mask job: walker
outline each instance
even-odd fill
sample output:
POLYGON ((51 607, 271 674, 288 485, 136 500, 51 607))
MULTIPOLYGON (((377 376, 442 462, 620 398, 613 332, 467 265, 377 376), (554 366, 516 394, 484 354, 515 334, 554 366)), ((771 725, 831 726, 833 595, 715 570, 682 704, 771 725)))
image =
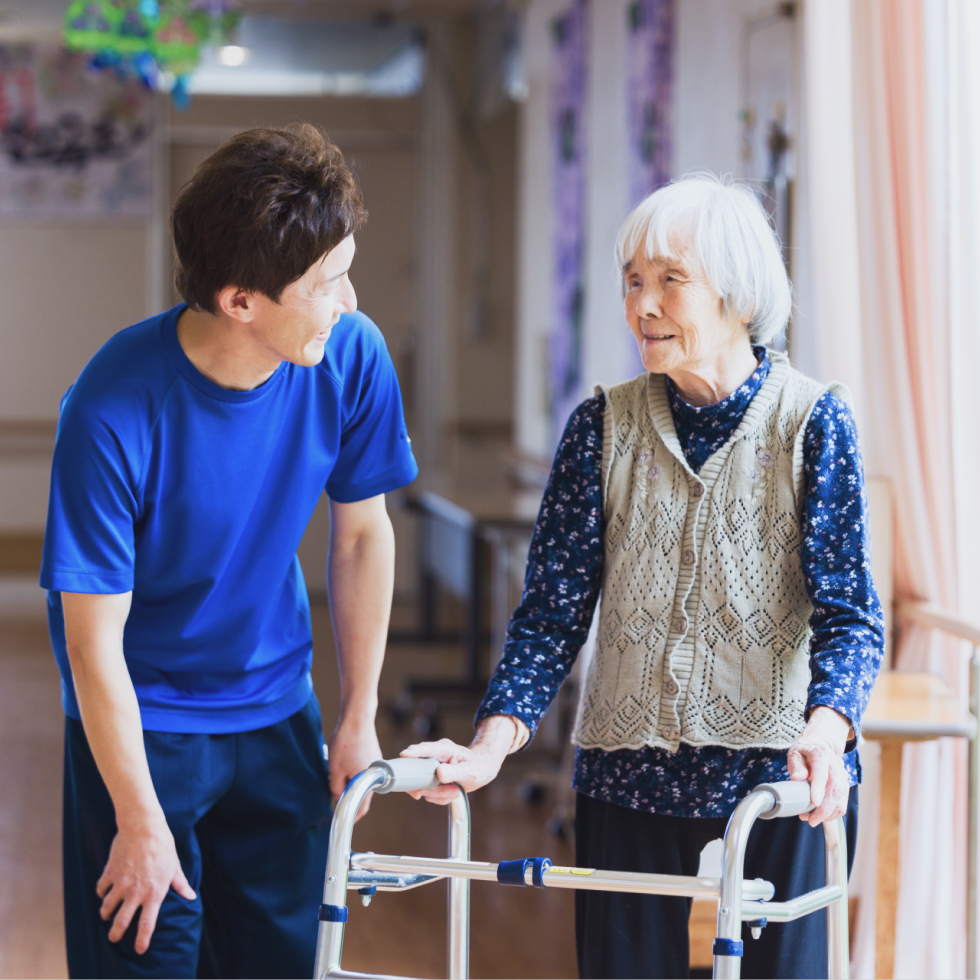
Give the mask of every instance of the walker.
POLYGON ((743 880, 744 857, 749 833, 756 820, 798 816, 813 810, 808 782, 784 782, 760 785, 738 804, 725 831, 721 879, 622 872, 555 866, 544 856, 493 863, 470 861, 470 814, 465 792, 449 805, 449 857, 427 858, 351 852, 351 841, 356 813, 368 793, 405 792, 436 787, 437 759, 398 759, 375 762, 351 781, 338 802, 331 827, 323 902, 320 908, 315 978, 362 978, 387 976, 346 971, 341 966, 348 889, 358 890, 366 902, 377 891, 405 891, 442 878, 449 878, 449 935, 448 972, 451 980, 465 980, 469 967, 469 881, 480 880, 527 887, 585 889, 718 899, 717 936, 713 945, 713 977, 739 979, 742 953, 741 926, 747 923, 756 939, 767 922, 788 922, 826 907, 828 928, 828 978, 847 980, 849 967, 846 836, 842 819, 824 823, 826 854, 826 885, 786 902, 773 902, 774 885, 761 879, 743 880))

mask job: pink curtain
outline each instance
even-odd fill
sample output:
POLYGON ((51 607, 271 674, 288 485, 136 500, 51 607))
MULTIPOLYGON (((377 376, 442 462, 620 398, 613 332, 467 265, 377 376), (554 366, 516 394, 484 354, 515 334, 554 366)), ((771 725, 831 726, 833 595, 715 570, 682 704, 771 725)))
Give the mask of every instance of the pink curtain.
MULTIPOLYGON (((956 107, 977 97, 965 88, 964 65, 979 49, 964 45, 977 18, 967 10, 976 0, 852 0, 854 119, 865 373, 870 451, 869 471, 892 478, 896 511, 896 595, 928 600, 975 617, 964 589, 964 567, 979 549, 974 522, 957 521, 965 509, 976 510, 976 487, 963 478, 964 471, 973 472, 979 447, 963 440, 962 412, 976 396, 964 382, 963 343, 975 346, 976 321, 959 300, 964 272, 976 283, 976 248, 965 248, 960 222, 970 181, 953 179, 966 158, 976 165, 974 124, 956 107)), ((952 977, 965 975, 966 770, 963 740, 942 740, 906 747, 903 771, 901 878, 896 947, 896 977, 952 977)), ((965 659, 960 645, 933 632, 903 629, 898 634, 895 667, 940 672, 965 697, 965 659)), ((858 934, 868 937, 867 923, 859 923, 858 934)))

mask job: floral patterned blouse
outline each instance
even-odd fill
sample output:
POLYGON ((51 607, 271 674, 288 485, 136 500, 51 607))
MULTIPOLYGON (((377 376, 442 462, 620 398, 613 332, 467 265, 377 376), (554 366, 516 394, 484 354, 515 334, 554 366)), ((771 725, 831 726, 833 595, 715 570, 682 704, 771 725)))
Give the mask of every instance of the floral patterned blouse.
MULTIPOLYGON (((601 476, 604 395, 585 400, 571 415, 557 452, 532 537, 522 600, 510 620, 504 650, 476 718, 508 713, 521 719, 533 733, 557 693, 588 634, 600 589, 603 569, 601 476)), ((807 592, 813 606, 807 715, 815 706, 830 706, 849 718, 856 734, 881 662, 884 642, 882 613, 871 572, 868 515, 862 461, 854 418, 846 403, 827 392, 817 402, 804 433, 804 485, 802 562, 807 592)), ((630 808, 683 817, 728 817, 739 800, 761 782, 788 779, 785 749, 731 749, 718 746, 696 747, 682 742, 677 753, 655 747, 619 750, 577 749, 573 787, 584 795, 630 808)), ((736 391, 718 403, 696 408, 684 401, 668 378, 667 391, 677 435, 688 463, 695 472, 729 439, 770 371, 766 349, 755 348, 759 368, 736 391)), ((861 781, 858 751, 850 743, 843 759, 852 786, 861 781)))

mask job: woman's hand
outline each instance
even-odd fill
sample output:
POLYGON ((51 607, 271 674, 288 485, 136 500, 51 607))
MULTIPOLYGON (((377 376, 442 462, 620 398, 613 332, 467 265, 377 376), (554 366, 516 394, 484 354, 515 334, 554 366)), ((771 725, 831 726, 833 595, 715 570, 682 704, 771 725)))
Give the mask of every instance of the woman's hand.
POLYGON ((843 752, 851 730, 850 721, 832 708, 820 706, 813 710, 804 730, 788 751, 787 764, 791 780, 810 780, 812 802, 816 809, 799 817, 814 827, 825 821, 837 819, 846 813, 849 793, 848 777, 843 762, 843 752))
POLYGON ((436 758, 442 763, 435 772, 442 785, 432 789, 416 791, 409 794, 416 799, 423 798, 438 804, 447 804, 459 795, 458 783, 466 792, 471 792, 491 782, 497 775, 506 756, 525 742, 522 724, 510 715, 497 715, 484 719, 470 747, 463 747, 448 739, 411 745, 399 754, 403 757, 416 758, 436 758))

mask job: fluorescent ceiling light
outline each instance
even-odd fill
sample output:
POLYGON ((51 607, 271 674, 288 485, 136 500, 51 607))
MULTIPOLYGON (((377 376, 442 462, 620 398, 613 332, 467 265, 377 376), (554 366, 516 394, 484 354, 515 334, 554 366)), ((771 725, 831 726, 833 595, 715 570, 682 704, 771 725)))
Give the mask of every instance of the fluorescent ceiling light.
POLYGON ((229 67, 237 67, 245 64, 249 59, 251 53, 249 49, 238 45, 226 45, 219 48, 217 52, 217 60, 223 65, 229 67))
POLYGON ((412 25, 396 23, 382 26, 357 22, 304 20, 245 14, 236 35, 237 44, 203 50, 200 66, 191 75, 189 87, 190 94, 253 95, 330 95, 407 96, 419 91, 424 73, 425 52, 412 25))

